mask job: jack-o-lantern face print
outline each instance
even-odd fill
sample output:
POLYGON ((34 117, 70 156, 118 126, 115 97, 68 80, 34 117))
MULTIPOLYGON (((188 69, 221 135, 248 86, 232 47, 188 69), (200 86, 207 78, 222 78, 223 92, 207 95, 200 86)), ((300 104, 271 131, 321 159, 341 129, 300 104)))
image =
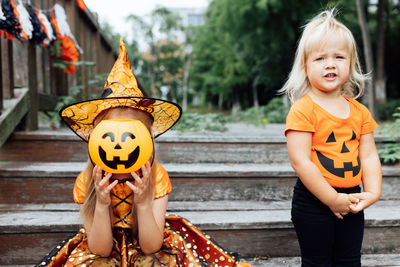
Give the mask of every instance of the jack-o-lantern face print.
POLYGON ((320 151, 316 150, 317 157, 322 167, 326 169, 329 173, 341 178, 346 178, 346 172, 350 172, 351 177, 355 177, 359 174, 361 167, 360 159, 357 152, 357 158, 356 156, 357 165, 355 162, 355 156, 353 159, 352 157, 354 150, 359 146, 350 145, 349 142, 356 139, 356 134, 353 130, 348 136, 345 140, 337 140, 333 130, 326 140, 326 143, 331 143, 332 147, 336 150, 334 154, 339 155, 336 159, 332 159, 326 156, 322 153, 320 151))
POLYGON ((91 160, 105 171, 111 173, 129 173, 137 170, 149 160, 153 152, 153 142, 150 133, 144 124, 137 120, 103 120, 93 130, 89 139, 88 147, 91 160))

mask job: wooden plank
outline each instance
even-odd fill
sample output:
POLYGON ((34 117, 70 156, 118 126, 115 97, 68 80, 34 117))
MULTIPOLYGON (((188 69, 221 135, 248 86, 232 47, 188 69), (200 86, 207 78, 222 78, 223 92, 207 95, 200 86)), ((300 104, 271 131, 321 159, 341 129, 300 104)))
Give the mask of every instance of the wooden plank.
POLYGON ((38 130, 38 108, 39 104, 38 97, 38 91, 37 78, 38 74, 37 69, 37 57, 36 48, 33 42, 28 42, 28 79, 30 107, 26 118, 25 129, 28 130, 38 130))
MULTIPOLYGON (((259 178, 227 178, 221 177, 199 178, 177 178, 171 175, 172 191, 169 196, 170 201, 221 201, 219 200, 232 201, 244 200, 253 201, 267 201, 290 200, 292 196, 293 188, 296 178, 275 178, 271 177, 259 178)), ((77 175, 85 164, 82 164, 82 168, 77 169, 74 172, 70 171, 69 174, 61 173, 59 175, 46 174, 54 177, 28 177, 17 177, 21 175, 17 172, 7 174, 10 176, 0 178, 0 203, 58 203, 71 201, 72 197, 72 189, 77 175), (12 192, 12 195, 7 193, 12 192)), ((383 181, 383 191, 381 200, 398 199, 400 194, 399 178, 385 178, 383 181)))
POLYGON ((45 179, 37 178, 27 178, 23 179, 13 178, 8 179, 0 179, 0 203, 5 204, 5 203, 12 204, 42 203, 62 203, 73 202, 72 192, 75 180, 74 178, 49 178, 45 179))
MULTIPOLYGON (((276 257, 290 257, 299 256, 299 249, 296 235, 294 229, 267 229, 215 230, 208 230, 202 231, 210 236, 212 240, 229 252, 237 252, 239 256, 247 258, 263 256, 276 257)), ((0 254, 4 256, 1 257, 0 264, 21 264, 34 263, 44 256, 53 248, 66 238, 76 233, 78 229, 63 232, 43 233, 9 234, 0 234, 0 254)), ((367 228, 364 237, 362 253, 394 253, 400 253, 400 243, 398 238, 399 232, 399 228, 367 228)))
POLYGON ((8 87, 9 92, 8 94, 9 98, 14 98, 15 94, 14 93, 15 84, 14 77, 14 69, 13 50, 13 41, 9 40, 7 40, 8 46, 8 59, 9 77, 9 89, 8 87))
POLYGON ((75 231, 70 232, 50 233, 42 234, 44 233, 18 234, 1 234, 0 237, 0 258, 0 264, 9 264, 14 266, 20 264, 28 264, 32 265, 37 263, 51 251, 55 247, 58 245, 69 236, 73 235, 75 231))
MULTIPOLYGON (((0 94, 0 117, 2 112, 3 106, 3 77, 4 73, 3 68, 2 55, 3 53, 1 52, 3 49, 4 45, 2 40, 0 40, 0 72, 0 87, 1 85, 0 94)), ((1 39, 3 39, 2 37, 1 39)))
MULTIPOLYGON (((290 160, 287 155, 287 150, 285 144, 259 144, 255 143, 251 144, 230 143, 226 144, 222 143, 178 143, 174 144, 160 141, 156 143, 157 156, 161 162, 172 164, 193 164, 197 163, 206 164, 220 163, 233 164, 264 164, 266 163, 288 165, 290 160)), ((66 160, 79 161, 85 161, 87 157, 86 143, 82 141, 72 133, 64 134, 57 131, 48 132, 41 138, 39 133, 35 138, 33 134, 28 134, 24 136, 16 133, 15 138, 9 140, 0 151, 0 160, 30 160, 26 154, 37 153, 40 148, 39 154, 44 153, 47 157, 38 156, 40 161, 62 161, 66 160), (63 153, 60 155, 58 148, 63 148, 63 153), (5 151, 9 154, 4 159, 5 151), (60 143, 66 143, 61 147, 60 143), (24 150, 20 150, 23 146, 24 150)), ((377 143, 378 148, 383 143, 377 143)))
MULTIPOLYGON (((286 146, 277 144, 234 144, 212 143, 182 143, 178 144, 164 143, 158 142, 156 146, 157 155, 160 160, 165 163, 178 163, 182 164, 199 163, 237 163, 262 164, 267 162, 279 164, 288 163, 287 151, 286 146)), ((18 140, 10 140, 10 144, 3 148, 8 150, 11 157, 9 160, 18 160, 18 154, 21 154, 21 160, 29 160, 24 153, 43 153, 49 155, 48 159, 39 155, 40 161, 56 161, 63 160, 84 161, 87 156, 86 151, 80 149, 88 144, 78 140, 52 142, 41 141, 37 142, 18 140), (58 153, 61 150, 56 150, 60 143, 67 143, 63 147, 63 154, 58 153), (23 151, 18 149, 25 146, 23 151), (36 150, 41 147, 40 151, 36 150)), ((3 154, 0 150, 0 160, 3 154)))
POLYGON ((12 98, 13 95, 14 81, 12 53, 13 50, 11 41, 8 40, 4 38, 0 38, 0 42, 2 43, 1 55, 2 63, 2 73, 3 77, 2 82, 2 87, 3 97, 4 99, 8 99, 12 98))
POLYGON ((0 150, 0 160, 7 161, 5 160, 26 161, 32 161, 55 162, 71 161, 78 162, 86 161, 88 157, 87 148, 87 144, 83 142, 71 142, 55 141, 51 142, 47 141, 34 141, 29 142, 15 142, 11 145, 7 142, 0 150))
POLYGON ((269 229, 268 231, 264 230, 246 230, 212 231, 203 231, 211 236, 212 240, 229 252, 234 252, 238 253, 239 257, 252 257, 263 256, 278 257, 299 256, 300 253, 296 234, 294 229, 269 229))
POLYGON ((9 137, 23 117, 28 111, 29 107, 29 97, 27 89, 18 89, 16 93, 16 98, 4 101, 4 107, 3 114, 0 120, 0 148, 4 144, 8 137, 9 137))
MULTIPOLYGON (((238 209, 228 205, 226 203, 221 205, 221 209, 212 209, 174 210, 169 212, 187 219, 200 228, 205 231, 251 230, 284 229, 292 229, 293 227, 290 217, 290 206, 280 208, 282 205, 277 206, 277 208, 270 208, 269 204, 259 209, 251 209, 251 207, 245 207, 245 209, 238 209)), ((45 209, 39 207, 39 210, 20 209, 12 211, 0 211, 0 233, 48 232, 58 232, 73 229, 82 223, 78 210, 58 209, 45 209)), ((365 228, 387 228, 398 229, 395 231, 400 232, 400 211, 393 209, 398 207, 399 201, 387 201, 381 201, 379 205, 369 207, 365 212, 365 228)), ((250 202, 245 201, 239 208, 250 202)), ((217 202, 205 202, 211 205, 217 202)))
MULTIPOLYGON (((13 42, 12 40, 13 52, 13 58, 12 56, 13 61, 14 83, 14 88, 28 88, 29 86, 28 80, 29 74, 28 75, 29 64, 29 60, 28 47, 30 42, 25 40, 20 42, 14 40, 13 42)), ((34 68, 37 66, 33 66, 34 68)))

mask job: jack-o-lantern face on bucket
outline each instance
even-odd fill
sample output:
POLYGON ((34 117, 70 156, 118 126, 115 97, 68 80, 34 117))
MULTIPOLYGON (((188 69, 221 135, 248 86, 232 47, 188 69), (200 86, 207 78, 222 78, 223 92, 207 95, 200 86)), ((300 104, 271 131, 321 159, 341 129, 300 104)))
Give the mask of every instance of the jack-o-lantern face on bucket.
MULTIPOLYGON (((330 173, 336 176, 336 177, 345 178, 345 173, 350 171, 352 177, 356 177, 359 173, 361 168, 361 164, 359 156, 358 156, 352 160, 348 161, 344 160, 338 163, 336 158, 336 162, 332 159, 326 156, 317 150, 316 151, 317 156, 321 165, 330 173), (340 165, 344 167, 334 167, 340 165), (354 162, 357 161, 357 164, 354 162)), ((340 153, 339 159, 345 159, 347 154, 353 155, 354 150, 358 146, 350 145, 348 142, 356 139, 356 134, 353 130, 350 136, 350 132, 348 136, 345 140, 336 140, 333 130, 327 139, 325 143, 330 143, 336 146, 336 154, 340 153)))
POLYGON ((111 173, 129 173, 137 170, 149 160, 153 152, 153 142, 150 133, 144 124, 137 120, 103 120, 95 127, 91 134, 88 145, 89 153, 91 160, 105 171, 111 173))

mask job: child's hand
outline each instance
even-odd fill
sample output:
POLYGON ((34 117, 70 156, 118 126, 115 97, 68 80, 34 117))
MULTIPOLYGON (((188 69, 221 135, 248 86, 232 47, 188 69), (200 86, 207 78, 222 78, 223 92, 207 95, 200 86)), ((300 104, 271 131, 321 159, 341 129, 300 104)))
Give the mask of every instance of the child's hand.
POLYGON ((359 201, 359 199, 353 195, 352 194, 338 193, 336 200, 328 207, 331 209, 335 216, 339 218, 339 219, 343 219, 343 216, 349 213, 350 211, 350 206, 352 205, 356 205, 359 201))
POLYGON ((357 213, 365 209, 377 201, 375 195, 369 192, 361 192, 363 193, 358 193, 350 194, 354 197, 359 199, 359 202, 354 204, 350 205, 350 211, 353 213, 357 213))
POLYGON ((145 205, 150 204, 153 200, 153 191, 151 185, 151 167, 149 162, 145 163, 141 168, 143 176, 142 180, 136 172, 132 172, 131 174, 135 180, 134 184, 133 184, 128 181, 125 183, 133 190, 134 194, 133 197, 133 201, 135 205, 145 205))
POLYGON ((111 173, 105 173, 105 175, 102 179, 102 171, 100 167, 96 165, 93 169, 92 175, 95 182, 96 200, 96 205, 98 204, 106 206, 110 206, 111 202, 110 192, 112 189, 118 182, 117 180, 113 181, 110 185, 109 180, 111 176, 111 173))

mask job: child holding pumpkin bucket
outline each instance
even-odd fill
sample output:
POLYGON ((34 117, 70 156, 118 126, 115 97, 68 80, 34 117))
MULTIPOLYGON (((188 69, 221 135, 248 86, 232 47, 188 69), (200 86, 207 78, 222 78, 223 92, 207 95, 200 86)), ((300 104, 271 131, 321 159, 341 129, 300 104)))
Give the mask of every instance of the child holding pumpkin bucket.
POLYGON ((157 137, 173 126, 181 117, 181 109, 177 104, 163 100, 144 97, 131 70, 124 42, 120 40, 120 54, 108 78, 101 98, 73 104, 60 111, 61 117, 76 134, 89 143, 89 151, 90 159, 85 170, 80 173, 75 183, 73 194, 75 202, 81 204, 81 214, 85 228, 61 246, 54 249, 38 266, 239 266, 246 267, 252 265, 236 262, 235 258, 223 250, 189 222, 179 216, 166 216, 168 195, 171 191, 171 185, 167 171, 158 163, 154 153, 152 137, 157 137))
POLYGON ((374 142, 373 131, 378 127, 366 107, 353 99, 360 96, 367 76, 362 74, 357 56, 355 40, 348 28, 334 18, 335 10, 322 12, 308 23, 305 27, 297 49, 294 65, 287 81, 282 89, 294 103, 287 117, 285 132, 290 161, 299 178, 294 188, 291 213, 301 250, 302 266, 361 266, 361 252, 364 224, 363 210, 378 200, 381 194, 381 186, 382 180, 380 163, 374 142), (361 193, 360 184, 362 180, 364 191, 361 193))

